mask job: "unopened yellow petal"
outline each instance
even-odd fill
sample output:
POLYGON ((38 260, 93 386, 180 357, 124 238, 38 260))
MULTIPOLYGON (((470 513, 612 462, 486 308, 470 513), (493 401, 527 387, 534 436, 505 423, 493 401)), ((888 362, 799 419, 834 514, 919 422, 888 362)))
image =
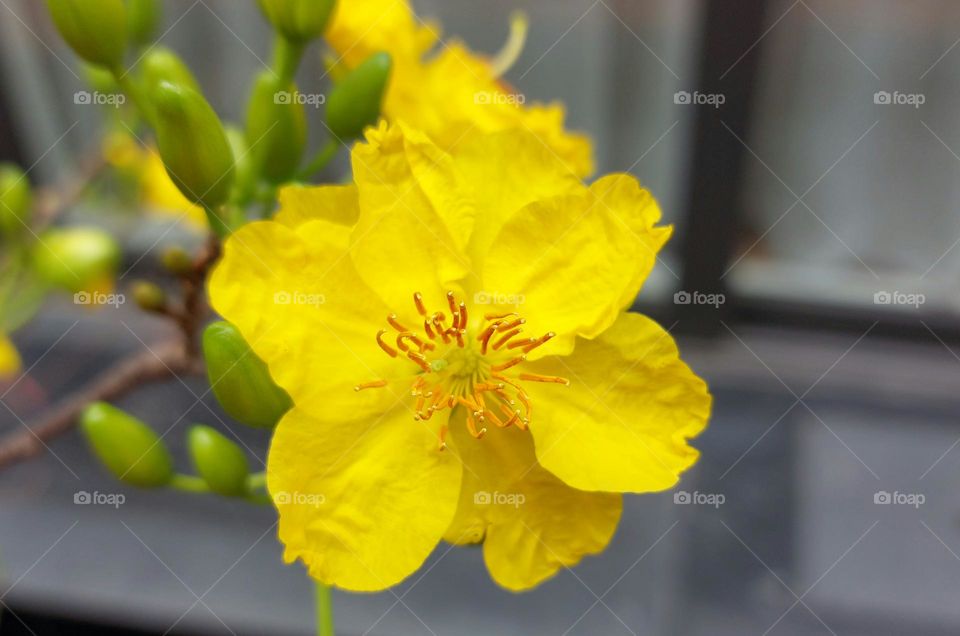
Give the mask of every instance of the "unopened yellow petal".
POLYGON ((487 435, 478 440, 467 434, 462 415, 451 420, 451 438, 453 448, 463 462, 463 478, 456 518, 445 534, 445 540, 454 543, 472 543, 483 539, 484 560, 493 579, 507 589, 518 591, 534 587, 564 567, 571 567, 585 556, 598 553, 606 547, 616 528, 621 512, 621 496, 617 494, 583 492, 570 487, 538 465, 529 433, 513 427, 500 429, 489 425, 487 435))
POLYGON ((532 373, 569 378, 570 386, 529 382, 525 385, 535 406, 530 425, 540 464, 571 486, 586 490, 642 493, 667 489, 676 484, 680 474, 694 464, 699 454, 687 441, 705 429, 712 403, 706 385, 680 358, 672 336, 651 320, 638 314, 623 313, 612 328, 594 340, 579 339, 570 357, 548 357, 527 365, 532 373))
POLYGON ((393 586, 415 571, 433 550, 454 515, 460 484, 461 466, 452 453, 437 451, 436 427, 413 421, 408 407, 388 392, 380 390, 388 407, 377 417, 332 416, 322 408, 308 411, 295 406, 277 426, 268 458, 268 488, 279 511, 279 537, 285 545, 285 560, 302 559, 314 579, 352 591, 377 591, 393 586))

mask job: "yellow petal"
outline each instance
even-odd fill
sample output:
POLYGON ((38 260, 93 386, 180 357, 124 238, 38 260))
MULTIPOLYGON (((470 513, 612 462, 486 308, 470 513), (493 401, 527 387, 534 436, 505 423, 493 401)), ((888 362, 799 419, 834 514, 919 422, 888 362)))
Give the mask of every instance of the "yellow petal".
POLYGON ((594 340, 578 339, 573 353, 567 357, 548 357, 524 366, 534 373, 569 378, 569 387, 533 382, 524 383, 534 405, 530 423, 540 464, 571 486, 586 490, 640 493, 668 489, 678 482, 679 474, 694 464, 699 452, 686 441, 705 429, 712 405, 706 384, 681 360, 672 337, 652 320, 638 314, 624 313, 609 330, 594 340))
POLYGON ((628 298, 632 299, 655 262, 657 250, 669 234, 669 229, 652 227, 660 212, 650 195, 626 177, 618 177, 616 182, 605 179, 577 194, 535 201, 511 216, 493 242, 482 272, 483 287, 488 292, 522 299, 519 310, 526 320, 529 332, 536 334, 552 331, 559 335, 542 353, 564 354, 572 350, 575 334, 591 339, 613 324, 628 298))
POLYGON ((213 307, 241 331, 255 352, 266 362, 275 381, 288 391, 298 406, 314 406, 330 414, 375 411, 369 391, 355 392, 352 387, 363 382, 409 376, 411 364, 386 356, 375 343, 389 310, 358 276, 346 251, 348 227, 317 219, 299 226, 295 230, 275 221, 246 224, 226 241, 223 258, 210 278, 209 290, 213 307))
POLYGON ((357 0, 349 3, 338 3, 333 17, 325 33, 325 38, 341 58, 340 62, 352 68, 375 52, 386 51, 395 57, 417 59, 435 43, 439 35, 438 28, 417 18, 406 0, 357 0))
POLYGON ((573 194, 584 189, 576 175, 571 174, 550 150, 530 133, 522 130, 511 130, 489 134, 469 133, 452 152, 455 168, 465 182, 475 185, 472 194, 478 215, 483 221, 475 224, 470 238, 469 251, 474 268, 482 271, 483 262, 493 242, 507 220, 522 208, 534 201, 559 195, 573 194))
POLYGON ((475 439, 467 433, 462 415, 451 420, 450 441, 464 464, 462 488, 456 517, 444 537, 447 541, 459 544, 476 542, 483 538, 484 560, 493 579, 503 587, 516 591, 530 588, 555 574, 560 568, 573 566, 584 556, 598 553, 606 547, 616 528, 621 512, 621 496, 617 494, 584 492, 570 487, 538 465, 529 433, 515 428, 491 428, 481 440, 475 439))
POLYGON ((13 343, 2 333, 0 333, 0 380, 4 380, 11 379, 20 369, 22 364, 21 359, 17 350, 13 343))
POLYGON ((655 226, 661 220, 661 212, 658 204, 649 191, 642 187, 633 175, 622 173, 613 173, 602 177, 591 184, 590 189, 595 198, 596 204, 605 208, 623 230, 637 239, 641 256, 637 260, 633 280, 624 288, 619 307, 624 308, 632 304, 643 283, 656 263, 656 255, 672 234, 672 226, 655 226))
POLYGON ((353 591, 376 591, 395 585, 417 569, 437 544, 454 515, 460 484, 461 467, 453 453, 437 451, 437 434, 422 422, 415 422, 408 407, 381 391, 393 403, 380 417, 331 417, 322 408, 308 412, 296 406, 278 423, 268 458, 268 488, 279 511, 279 537, 285 545, 285 560, 302 559, 315 579, 353 591))
POLYGON ((339 225, 350 226, 356 223, 359 213, 357 187, 353 184, 335 185, 313 186, 292 185, 281 189, 279 195, 280 208, 273 220, 294 228, 306 222, 314 220, 325 220, 339 225))
MULTIPOLYGON (((406 135, 411 132, 398 126, 389 127, 382 122, 380 128, 368 130, 367 143, 355 145, 352 155, 354 178, 358 188, 361 214, 351 236, 351 257, 361 277, 395 311, 403 317, 408 306, 412 312, 412 294, 418 291, 430 298, 442 298, 446 290, 457 290, 456 281, 465 277, 470 270, 470 264, 440 213, 421 189, 407 153, 406 135)), ((417 142, 425 145, 430 143, 421 137, 417 142)))

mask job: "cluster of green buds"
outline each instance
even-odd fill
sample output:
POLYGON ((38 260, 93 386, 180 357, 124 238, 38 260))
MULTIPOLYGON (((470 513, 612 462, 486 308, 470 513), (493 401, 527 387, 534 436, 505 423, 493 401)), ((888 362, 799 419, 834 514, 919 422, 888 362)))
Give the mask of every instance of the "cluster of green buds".
POLYGON ((113 287, 121 255, 120 247, 110 234, 96 227, 78 225, 44 230, 38 226, 35 211, 37 198, 25 172, 13 164, 3 163, 0 167, 0 308, 0 334, 12 333, 35 315, 50 292, 63 292, 74 295, 74 301, 93 307, 104 304, 113 287))
MULTIPOLYGON (((166 487, 258 501, 263 499, 264 474, 250 472, 247 454, 243 448, 210 426, 195 424, 186 433, 187 446, 195 475, 175 472, 173 457, 163 438, 144 422, 119 408, 103 402, 88 405, 80 418, 82 431, 95 455, 114 477, 129 485, 142 488, 166 487)), ((215 321, 204 331, 203 344, 209 380, 217 399, 225 411, 237 421, 255 428, 272 429, 292 406, 289 396, 273 382, 265 365, 252 351, 237 329, 229 323, 215 321)))
MULTIPOLYGON (((351 70, 330 74, 335 83, 322 99, 301 93, 295 79, 306 49, 323 36, 336 10, 336 0, 256 0, 272 28, 274 40, 271 67, 254 76, 243 125, 225 124, 204 94, 203 88, 184 61, 173 50, 150 44, 162 17, 158 0, 47 0, 53 22, 67 43, 81 59, 84 76, 94 90, 125 93, 129 103, 118 116, 127 129, 148 128, 170 180, 188 201, 204 209, 212 231, 222 238, 247 221, 274 213, 278 187, 308 179, 324 167, 344 144, 358 138, 379 118, 393 63, 388 53, 376 53, 351 70), (323 127, 328 140, 312 157, 308 156, 308 130, 314 105, 325 104, 323 127)), ((138 418, 104 402, 88 405, 81 418, 82 429, 95 455, 114 476, 130 485, 147 488, 166 487, 251 499, 262 497, 263 473, 251 474, 245 450, 210 426, 194 425, 186 435, 193 471, 180 474, 162 436, 138 418)), ((270 431, 292 406, 290 396, 273 382, 268 370, 233 324, 216 322, 207 326, 202 337, 202 352, 212 392, 226 413, 240 424, 270 431)), ((40 238, 51 248, 33 259, 37 271, 51 284, 70 290, 110 280, 119 260, 119 251, 106 235, 83 229, 51 229, 40 238)), ((0 171, 0 186, 9 181, 11 188, 1 188, 0 231, 26 224, 31 192, 15 175, 0 171)), ((138 307, 160 315, 175 311, 162 286, 140 280, 130 289, 138 307)), ((173 275, 188 281, 195 273, 193 259, 182 249, 166 251, 162 262, 173 275)))
POLYGON ((152 128, 158 150, 171 180, 189 201, 203 207, 214 232, 223 237, 249 219, 272 212, 277 187, 308 178, 331 160, 341 145, 361 136, 364 128, 377 122, 392 63, 386 53, 376 54, 356 68, 342 75, 324 100, 311 100, 299 91, 295 77, 306 47, 323 35, 335 11, 336 0, 257 0, 262 12, 273 27, 275 40, 272 66, 254 77, 244 125, 241 129, 224 124, 205 97, 199 83, 179 57, 167 48, 154 47, 143 50, 130 70, 123 65, 131 52, 147 44, 160 18, 158 0, 47 0, 53 20, 62 36, 87 65, 86 75, 94 86, 113 86, 129 95, 141 120, 152 128), (330 139, 313 157, 307 160, 308 122, 306 103, 327 103, 325 128, 330 139), (261 210, 249 210, 259 204, 261 210))

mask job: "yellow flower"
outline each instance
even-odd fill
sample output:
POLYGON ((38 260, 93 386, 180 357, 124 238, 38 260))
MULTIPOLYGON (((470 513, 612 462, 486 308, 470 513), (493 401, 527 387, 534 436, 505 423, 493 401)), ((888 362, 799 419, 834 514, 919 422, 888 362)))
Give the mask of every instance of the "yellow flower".
POLYGON ((0 380, 9 380, 21 369, 21 360, 18 351, 12 342, 8 339, 6 335, 0 332, 0 380))
MULTIPOLYGON (((439 31, 435 24, 421 22, 405 0, 360 0, 348 4, 341 3, 325 36, 339 58, 336 63, 351 69, 372 54, 381 51, 389 52, 393 58, 393 69, 383 106, 383 113, 390 120, 401 121, 425 133, 448 151, 472 128, 487 132, 519 128, 531 131, 578 176, 587 177, 593 170, 591 142, 586 136, 564 130, 564 107, 559 104, 525 106, 525 98, 498 78, 519 52, 516 46, 508 45, 506 59, 492 60, 478 56, 456 39, 444 43, 438 53, 428 58, 428 52, 438 43, 439 31)), ((526 29, 515 20, 515 33, 526 29)))
POLYGON ((148 212, 166 217, 184 218, 188 226, 204 231, 208 226, 205 213, 202 208, 187 200, 170 178, 156 149, 143 147, 126 133, 116 132, 107 136, 104 142, 104 155, 110 165, 133 175, 138 184, 141 201, 146 207, 148 212))
POLYGON ((626 312, 669 235, 653 197, 628 174, 606 176, 586 187, 531 132, 517 131, 469 135, 448 154, 419 132, 382 122, 352 151, 353 185, 287 188, 281 192, 281 210, 273 221, 250 223, 231 236, 209 286, 214 308, 238 327, 296 404, 277 426, 268 458, 268 486, 280 514, 279 532, 288 562, 302 558, 314 578, 351 590, 378 590, 397 583, 417 569, 441 539, 458 544, 481 542, 491 577, 510 590, 526 589, 607 546, 621 515, 621 494, 669 489, 699 455, 686 441, 704 429, 711 405, 706 385, 685 366, 670 335, 647 317, 626 312))

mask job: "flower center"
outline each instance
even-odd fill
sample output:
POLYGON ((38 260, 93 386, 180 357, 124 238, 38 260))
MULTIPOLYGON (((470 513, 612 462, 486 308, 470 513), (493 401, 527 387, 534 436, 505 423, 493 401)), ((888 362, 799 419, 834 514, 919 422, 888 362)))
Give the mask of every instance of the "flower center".
MULTIPOLYGON (((400 322, 396 313, 386 317, 390 329, 381 329, 376 336, 377 345, 390 357, 403 356, 420 368, 410 390, 411 397, 416 398, 414 420, 427 421, 438 411, 463 407, 466 411, 466 426, 472 437, 479 439, 486 433, 488 424, 503 428, 515 425, 525 431, 529 426, 532 410, 530 399, 520 382, 531 381, 570 385, 566 378, 519 372, 518 368, 526 359, 526 355, 556 336, 552 331, 538 337, 521 337, 526 321, 516 312, 489 313, 471 320, 464 302, 458 301, 453 291, 446 294, 449 313, 428 311, 419 292, 413 295, 414 306, 424 323, 415 330, 400 322)), ((389 381, 382 379, 356 385, 356 391, 387 386, 389 381)), ((439 432, 439 449, 444 450, 447 428, 444 424, 439 432)))

